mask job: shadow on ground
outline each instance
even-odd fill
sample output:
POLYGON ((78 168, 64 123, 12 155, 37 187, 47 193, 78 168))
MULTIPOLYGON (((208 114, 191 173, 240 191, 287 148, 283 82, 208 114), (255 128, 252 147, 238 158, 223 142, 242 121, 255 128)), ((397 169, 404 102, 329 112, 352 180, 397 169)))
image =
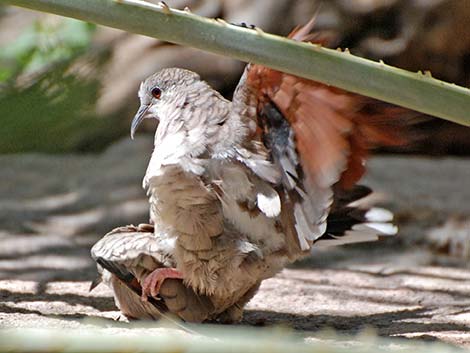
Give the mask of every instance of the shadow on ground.
MULTIPOLYGON (((315 250, 310 257, 264 282, 259 292, 248 305, 243 324, 257 326, 284 325, 302 332, 307 337, 315 337, 327 327, 344 334, 355 334, 370 326, 380 335, 439 340, 470 347, 470 272, 463 268, 438 266, 436 254, 426 246, 427 230, 459 212, 460 217, 469 217, 470 189, 455 187, 468 181, 470 165, 466 160, 429 161, 420 159, 383 158, 372 160, 368 183, 384 195, 392 196, 388 204, 398 215, 403 224, 400 237, 381 243, 324 250, 315 250), (442 175, 444 170, 453 173, 449 178, 442 175), (415 175, 427 175, 425 183, 415 175)), ((141 151, 151 148, 151 140, 143 139, 131 144, 122 141, 99 156, 0 156, 0 165, 10 165, 11 169, 0 168, 0 178, 9 181, 0 186, 0 327, 35 327, 78 328, 97 325, 129 329, 128 324, 116 321, 120 316, 106 287, 100 286, 90 293, 87 288, 96 275, 95 265, 89 255, 89 249, 101 234, 116 226, 145 220, 147 209, 144 192, 140 188, 140 179, 144 173, 148 155, 141 151)), ((447 238, 452 239, 453 233, 447 230, 447 238)))

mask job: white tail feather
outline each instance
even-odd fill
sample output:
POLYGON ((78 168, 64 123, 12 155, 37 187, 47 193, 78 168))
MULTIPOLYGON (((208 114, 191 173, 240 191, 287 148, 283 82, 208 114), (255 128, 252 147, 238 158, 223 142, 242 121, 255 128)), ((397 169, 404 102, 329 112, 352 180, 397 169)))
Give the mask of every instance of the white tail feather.
POLYGON ((397 226, 394 225, 390 223, 381 223, 375 222, 373 223, 367 223, 357 224, 352 227, 353 232, 354 231, 361 232, 374 232, 379 234, 377 235, 393 235, 397 234, 398 230, 397 226))
POLYGON ((386 209, 373 207, 365 214, 366 219, 371 222, 390 222, 394 219, 393 213, 386 209))

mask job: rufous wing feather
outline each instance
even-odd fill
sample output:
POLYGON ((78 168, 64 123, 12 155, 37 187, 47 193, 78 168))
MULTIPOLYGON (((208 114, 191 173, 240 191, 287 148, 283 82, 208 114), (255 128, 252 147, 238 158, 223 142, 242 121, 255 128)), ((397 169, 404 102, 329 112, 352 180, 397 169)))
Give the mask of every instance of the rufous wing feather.
MULTIPOLYGON (((289 200, 298 239, 298 244, 302 250, 308 250, 312 243, 324 234, 328 215, 334 199, 334 190, 351 190, 365 172, 365 162, 369 149, 376 146, 398 145, 406 143, 404 127, 408 121, 402 117, 410 114, 406 110, 336 88, 258 65, 248 65, 244 77, 244 85, 251 94, 250 103, 256 102, 258 127, 251 138, 263 142, 271 153, 272 159, 282 171, 283 175, 284 198, 289 200)), ((309 41, 316 36, 311 33, 314 23, 313 19, 306 25, 291 32, 289 38, 300 41, 309 41)))

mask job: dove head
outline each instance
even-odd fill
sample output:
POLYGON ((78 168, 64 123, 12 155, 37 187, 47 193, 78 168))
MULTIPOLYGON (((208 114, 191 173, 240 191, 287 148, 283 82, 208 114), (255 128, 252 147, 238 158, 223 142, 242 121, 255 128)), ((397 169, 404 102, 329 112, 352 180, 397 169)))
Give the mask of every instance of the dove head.
POLYGON ((159 121, 167 121, 170 119, 182 119, 182 110, 193 108, 197 105, 204 103, 202 97, 212 96, 214 91, 206 82, 202 81, 199 75, 191 71, 177 68, 166 68, 152 75, 142 82, 138 94, 140 101, 140 106, 131 124, 131 138, 133 138, 137 128, 144 119, 149 118, 153 118, 159 121))

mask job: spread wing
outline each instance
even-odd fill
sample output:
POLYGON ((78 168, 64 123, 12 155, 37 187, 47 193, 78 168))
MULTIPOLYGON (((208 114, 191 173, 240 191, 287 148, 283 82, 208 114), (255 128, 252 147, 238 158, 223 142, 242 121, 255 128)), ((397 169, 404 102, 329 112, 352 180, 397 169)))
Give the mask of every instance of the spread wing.
MULTIPOLYGON (((335 232, 327 231, 329 217, 333 221, 337 215, 351 214, 347 209, 345 201, 356 201, 357 197, 343 197, 348 193, 357 194, 356 184, 365 171, 365 162, 369 148, 376 146, 399 145, 405 142, 403 127, 408 120, 409 111, 316 82, 281 72, 259 65, 249 64, 234 95, 234 110, 253 127, 246 148, 255 154, 266 155, 276 171, 271 170, 261 163, 245 163, 258 177, 273 183, 272 175, 281 174, 277 190, 282 200, 283 208, 280 217, 285 234, 302 250, 308 250, 314 242, 321 240, 323 236, 331 240, 335 232), (264 148, 262 153, 255 152, 264 148)), ((301 41, 308 41, 313 37, 310 33, 313 26, 313 21, 293 31, 288 38, 301 41)), ((355 221, 349 225, 370 221, 376 223, 370 212, 367 218, 365 212, 359 217, 356 211, 355 221)), ((336 232, 337 239, 346 233, 336 232)), ((389 219, 379 212, 381 220, 389 219)), ((341 229, 337 224, 331 229, 341 229)), ((391 234, 391 228, 385 228, 391 234)))

